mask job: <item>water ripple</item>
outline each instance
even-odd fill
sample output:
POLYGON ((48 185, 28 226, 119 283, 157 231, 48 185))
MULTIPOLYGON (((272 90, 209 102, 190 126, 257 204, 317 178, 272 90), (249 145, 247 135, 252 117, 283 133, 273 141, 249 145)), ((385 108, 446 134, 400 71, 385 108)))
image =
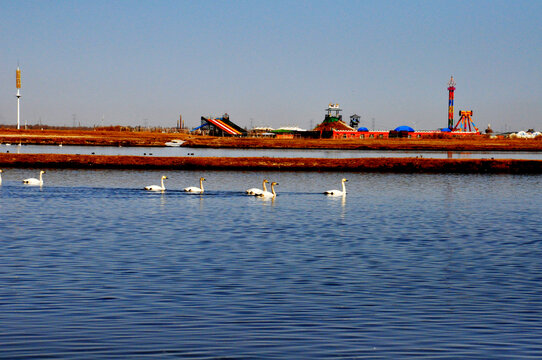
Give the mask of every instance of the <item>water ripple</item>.
POLYGON ((324 197, 320 190, 343 174, 303 174, 304 187, 299 186, 301 174, 281 173, 252 174, 221 172, 206 173, 210 187, 203 196, 182 193, 182 184, 196 177, 192 172, 167 172, 173 189, 160 194, 142 191, 140 184, 157 173, 97 171, 91 172, 48 171, 51 184, 41 189, 25 187, 8 179, 0 189, 1 231, 0 246, 0 358, 19 359, 40 358, 199 358, 369 358, 483 359, 514 358, 534 359, 542 357, 542 320, 540 200, 537 177, 510 176, 406 175, 349 174, 351 191, 345 201, 324 197), (280 180, 280 195, 271 203, 242 194, 245 184, 263 176, 280 180), (55 185, 56 180, 67 175, 79 177, 78 185, 55 185), (449 187, 456 182, 462 183, 462 191, 449 187))

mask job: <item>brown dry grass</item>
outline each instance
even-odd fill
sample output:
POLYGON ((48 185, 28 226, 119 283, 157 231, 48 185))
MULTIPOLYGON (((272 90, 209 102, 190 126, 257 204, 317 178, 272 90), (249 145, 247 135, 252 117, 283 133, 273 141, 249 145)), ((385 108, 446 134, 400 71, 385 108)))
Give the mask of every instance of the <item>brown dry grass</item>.
POLYGON ((456 151, 542 151, 542 141, 537 139, 492 139, 482 136, 477 137, 441 139, 343 139, 339 140, 331 139, 276 139, 254 138, 227 138, 205 137, 195 137, 188 139, 186 145, 196 147, 237 148, 279 148, 302 149, 342 149, 347 150, 351 149, 360 150, 421 150, 456 151))
POLYGON ((301 149, 330 149, 385 150, 428 150, 451 151, 542 151, 542 139, 493 139, 483 136, 447 139, 345 139, 341 140, 325 139, 284 139, 250 138, 213 137, 174 133, 111 131, 49 130, 24 130, 0 129, 0 143, 85 145, 132 146, 164 146, 165 142, 175 139, 181 139, 186 141, 186 146, 201 147, 232 148, 278 148, 301 149))
POLYGON ((151 132, 108 131, 57 130, 26 130, 0 129, 0 142, 5 143, 40 144, 57 145, 62 144, 66 145, 123 146, 164 146, 164 143, 173 139, 181 139, 190 138, 185 134, 178 134, 151 132))
POLYGON ((344 159, 290 158, 269 158, 265 157, 255 158, 250 157, 238 158, 169 157, 121 156, 46 154, 22 154, 0 153, 0 166, 7 167, 56 168, 106 168, 129 169, 177 169, 181 170, 200 169, 225 170, 259 170, 310 171, 340 171, 373 172, 421 173, 494 173, 529 174, 542 174, 542 160, 482 159, 439 159, 405 158, 366 158, 344 159))

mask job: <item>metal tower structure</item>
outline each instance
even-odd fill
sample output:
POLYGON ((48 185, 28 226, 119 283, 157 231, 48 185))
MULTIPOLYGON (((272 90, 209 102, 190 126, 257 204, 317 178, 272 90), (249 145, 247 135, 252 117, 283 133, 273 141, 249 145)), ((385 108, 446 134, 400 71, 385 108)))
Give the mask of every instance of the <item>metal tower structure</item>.
POLYGON ((453 129, 454 115, 454 96, 455 86, 456 84, 453 78, 453 76, 451 76, 451 78, 448 84, 449 97, 448 116, 448 127, 451 131, 453 129))
POLYGON ((350 127, 357 129, 358 126, 360 122, 360 116, 356 114, 350 116, 350 127))
POLYGON ((324 122, 331 122, 342 121, 342 115, 339 113, 343 110, 339 108, 339 104, 332 104, 331 102, 326 110, 327 111, 324 122))
POLYGON ((16 93, 17 101, 17 129, 20 129, 20 101, 21 93, 20 95, 21 81, 21 72, 18 65, 16 72, 16 81, 17 95, 16 93))
POLYGON ((460 118, 457 123, 453 129, 453 131, 470 132, 479 132, 479 130, 474 123, 472 119, 473 112, 472 110, 468 111, 463 111, 459 111, 460 118))

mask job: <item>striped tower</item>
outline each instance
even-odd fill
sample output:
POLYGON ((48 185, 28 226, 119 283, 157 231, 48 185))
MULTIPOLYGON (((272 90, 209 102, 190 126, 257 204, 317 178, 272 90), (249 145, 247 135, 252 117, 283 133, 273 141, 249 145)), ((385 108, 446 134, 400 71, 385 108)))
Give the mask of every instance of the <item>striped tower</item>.
POLYGON ((456 84, 453 78, 453 76, 451 76, 451 78, 448 84, 449 97, 448 118, 448 127, 451 131, 452 130, 454 126, 453 121, 454 123, 454 96, 455 86, 456 84))

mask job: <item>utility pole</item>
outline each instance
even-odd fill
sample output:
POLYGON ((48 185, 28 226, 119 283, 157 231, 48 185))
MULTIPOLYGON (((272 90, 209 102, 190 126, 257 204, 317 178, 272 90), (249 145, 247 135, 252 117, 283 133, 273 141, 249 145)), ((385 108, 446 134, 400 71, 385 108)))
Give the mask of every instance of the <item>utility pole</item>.
POLYGON ((17 95, 16 93, 17 101, 17 128, 19 131, 20 127, 20 101, 21 93, 20 95, 21 83, 21 71, 19 67, 20 66, 17 66, 16 73, 16 81, 17 95))

